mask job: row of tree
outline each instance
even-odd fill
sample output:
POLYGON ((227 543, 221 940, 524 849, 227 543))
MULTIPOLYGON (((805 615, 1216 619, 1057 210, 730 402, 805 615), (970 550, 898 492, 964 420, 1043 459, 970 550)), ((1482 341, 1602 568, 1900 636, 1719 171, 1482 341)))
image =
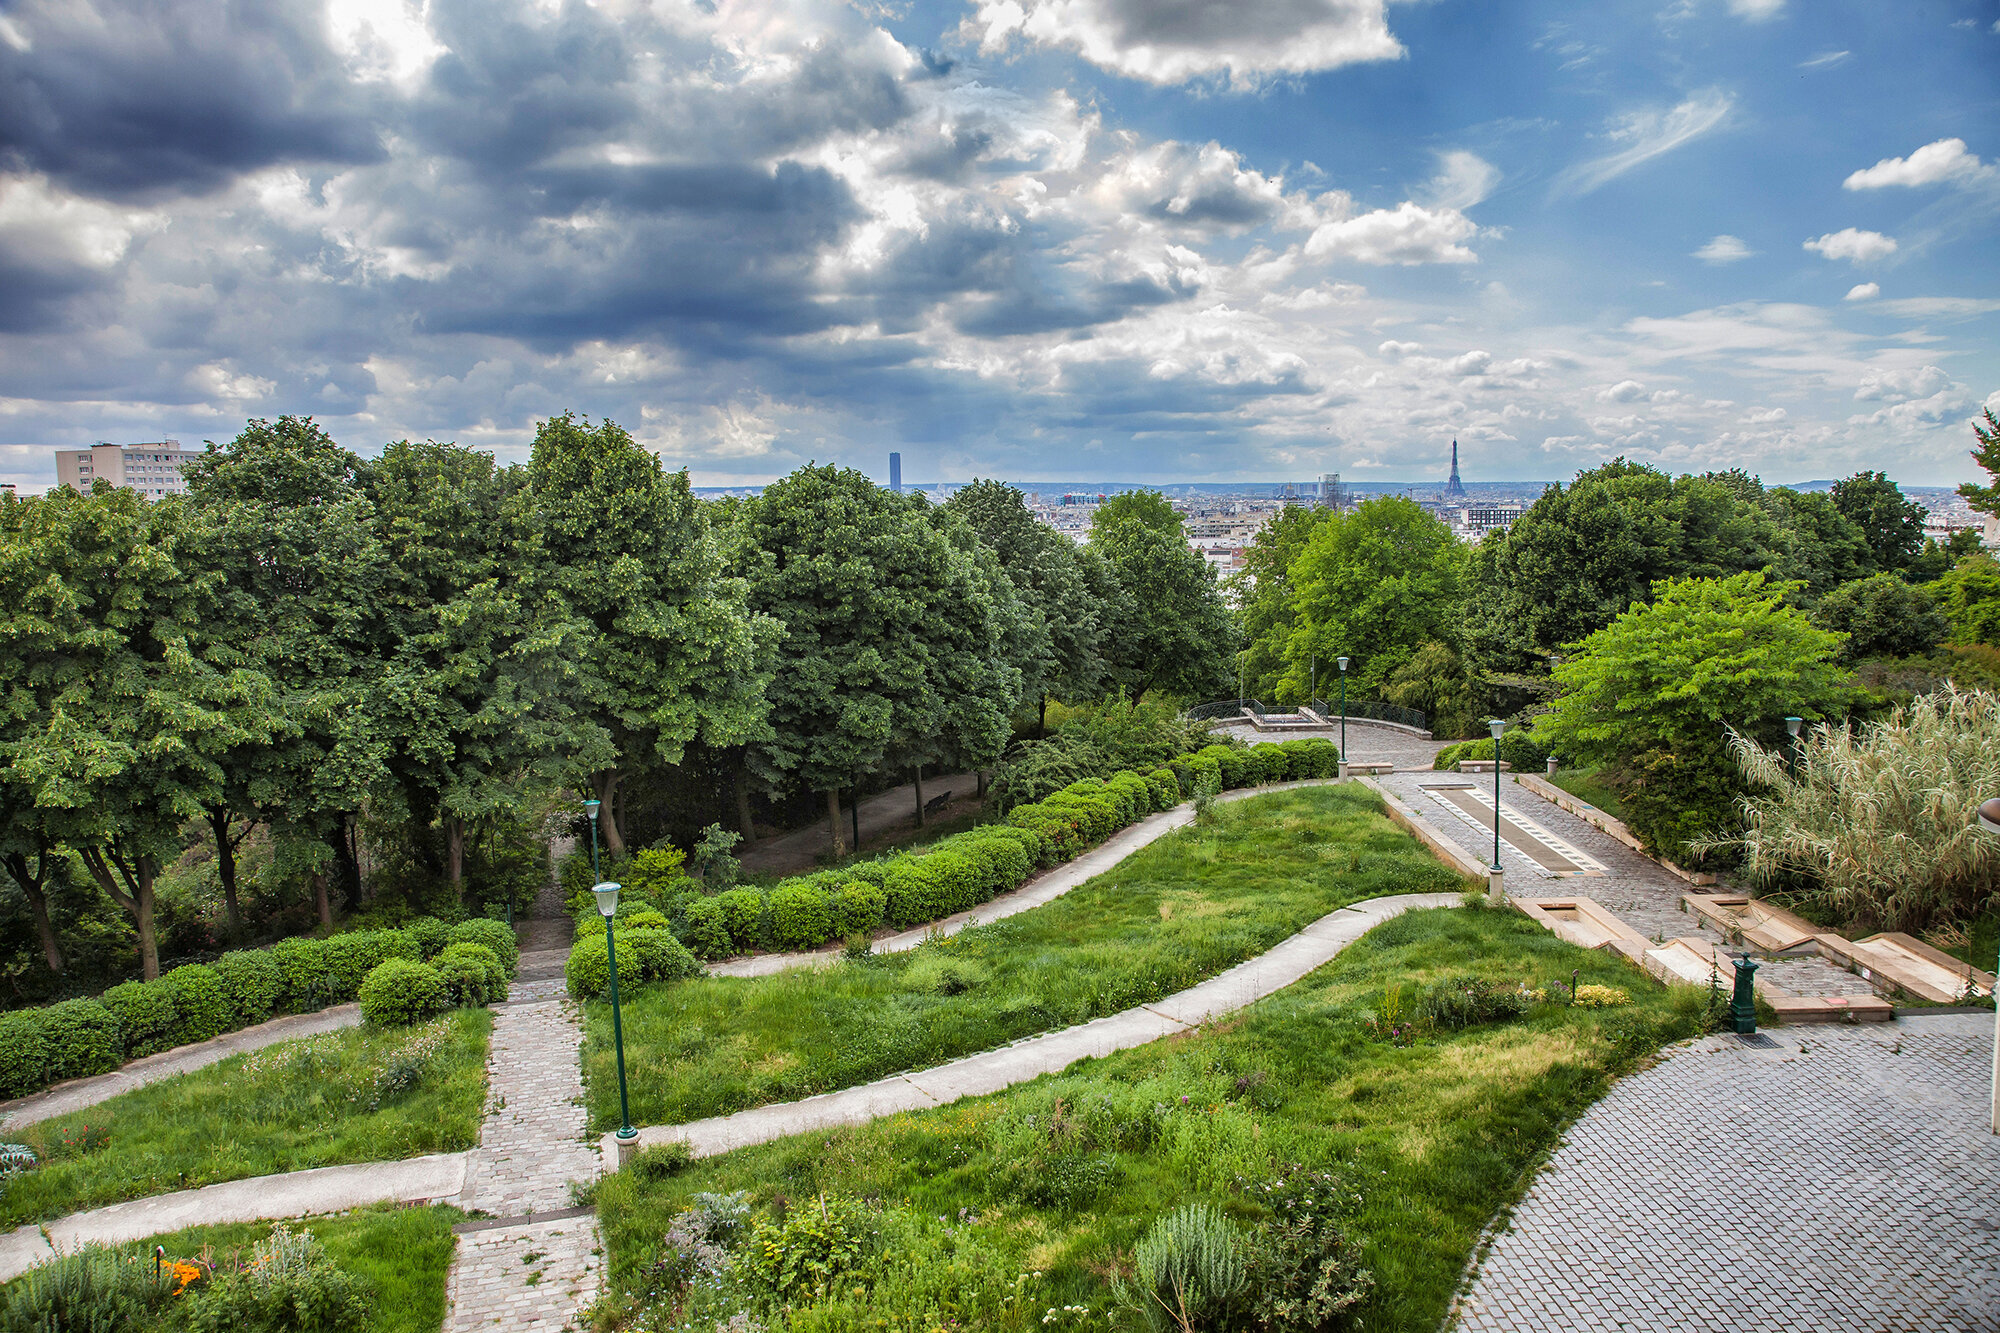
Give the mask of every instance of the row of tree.
MULTIPOLYGON (((46 896, 54 868, 74 857, 134 922, 145 976, 157 974, 154 887, 196 828, 212 842, 230 926, 241 925, 233 853, 253 826, 281 837, 311 878, 320 918, 361 897, 361 818, 436 834, 439 879, 459 891, 471 836, 554 792, 594 793, 611 852, 623 851, 624 795, 638 779, 693 761, 731 776, 745 833, 750 792, 824 791, 838 840, 838 792, 866 774, 996 762, 1025 708, 1119 692, 1219 693, 1231 670, 1235 628, 1213 578, 1157 495, 1107 504, 1082 548, 1035 522, 1016 490, 986 481, 940 506, 886 492, 855 471, 810 466, 750 497, 707 503, 618 426, 564 415, 540 424, 528 463, 502 469, 489 455, 447 444, 398 442, 364 461, 305 418, 258 421, 187 468, 188 496, 154 501, 107 485, 0 503, 0 854, 31 907, 50 969, 64 967, 46 896)), ((419 860, 434 839, 412 835, 419 860)))

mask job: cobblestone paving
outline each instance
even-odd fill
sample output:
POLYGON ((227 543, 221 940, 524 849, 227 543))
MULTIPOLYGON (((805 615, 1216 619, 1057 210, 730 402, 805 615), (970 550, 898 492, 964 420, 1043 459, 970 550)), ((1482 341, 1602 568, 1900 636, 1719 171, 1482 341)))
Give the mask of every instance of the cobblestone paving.
POLYGON ((596 1296, 602 1247, 594 1217, 586 1216, 513 1225, 461 1235, 452 1275, 450 1330, 502 1330, 553 1333, 568 1326, 573 1313, 596 1296))
MULTIPOLYGON (((1350 720, 1347 731, 1349 758, 1354 762, 1392 762, 1399 768, 1420 768, 1428 771, 1438 750, 1450 742, 1430 741, 1390 728, 1370 726, 1350 720)), ((1246 724, 1214 728, 1251 743, 1273 743, 1302 738, 1339 739, 1339 728, 1304 728, 1279 732, 1261 732, 1246 724)))
POLYGON ((1776 1049, 1750 1049, 1729 1035, 1703 1039, 1621 1083, 1584 1115, 1523 1199, 1460 1302, 1456 1327, 1464 1333, 1541 1333, 1545 1330, 1653 1330, 1698 1333, 1754 1328, 1840 1333, 1991 1333, 2000 1327, 2000 1144, 1987 1126, 1994 1025, 1992 1015, 1913 1017, 1893 1024, 1785 1030, 1776 1049))
MULTIPOLYGON (((1691 886, 1580 818, 1515 783, 1502 781, 1502 807, 1517 809, 1547 830, 1603 864, 1605 875, 1551 879, 1535 874, 1528 859, 1503 841, 1502 859, 1510 895, 1552 897, 1573 894, 1593 898, 1648 938, 1661 942, 1681 935, 1721 942, 1721 934, 1703 928, 1695 916, 1678 905, 1691 886)), ((1869 983, 1819 957, 1760 960, 1759 979, 1795 994, 1867 996, 1875 993, 1869 983)), ((1438 830, 1485 863, 1493 856, 1490 830, 1484 833, 1452 815, 1422 790, 1420 783, 1447 777, 1444 773, 1397 771, 1379 781, 1422 815, 1438 830)), ((1491 774, 1484 775, 1485 790, 1491 792, 1491 774)))

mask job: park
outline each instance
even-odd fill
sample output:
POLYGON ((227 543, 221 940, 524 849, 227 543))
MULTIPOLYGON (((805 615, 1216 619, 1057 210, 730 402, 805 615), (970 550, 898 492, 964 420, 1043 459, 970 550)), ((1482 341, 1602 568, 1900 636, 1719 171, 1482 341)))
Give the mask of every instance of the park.
MULTIPOLYGON (((1673 1309, 1697 1327, 1776 1304, 1813 1327, 1977 1327, 1999 1309, 1990 1227, 1937 1201, 2000 1186, 1992 1046, 2000 830, 1980 810, 2000 789, 2000 576, 1985 551, 1938 544, 1879 472, 1814 495, 1615 462, 1550 488, 1511 530, 1468 549, 1408 500, 1284 511, 1228 586, 1188 550, 1165 498, 1140 490, 1102 507, 1080 545, 1034 522, 1014 488, 982 481, 937 506, 837 468, 805 468, 749 499, 701 500, 615 424, 546 419, 527 465, 428 443, 357 459, 306 418, 256 421, 191 467, 189 495, 150 502, 109 486, 0 501, 0 770, 10 995, 0 1036, 0 1329, 244 1329, 1519 1329, 1673 1309), (1720 1206, 1756 1198, 1765 1226, 1716 1252, 1720 1206), (1549 572, 1587 534, 1592 560, 1549 572)), ((2000 466, 1990 412, 1974 456, 2000 466)))

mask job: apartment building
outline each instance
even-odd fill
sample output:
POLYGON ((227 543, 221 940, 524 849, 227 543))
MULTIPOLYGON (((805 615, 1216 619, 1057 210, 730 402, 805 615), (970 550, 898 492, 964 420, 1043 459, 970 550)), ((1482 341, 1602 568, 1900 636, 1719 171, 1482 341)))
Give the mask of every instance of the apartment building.
POLYGON ((181 468, 201 451, 185 449, 176 439, 159 442, 123 445, 100 443, 88 449, 55 451, 58 484, 88 492, 94 480, 103 479, 115 486, 128 487, 150 497, 186 493, 181 468))

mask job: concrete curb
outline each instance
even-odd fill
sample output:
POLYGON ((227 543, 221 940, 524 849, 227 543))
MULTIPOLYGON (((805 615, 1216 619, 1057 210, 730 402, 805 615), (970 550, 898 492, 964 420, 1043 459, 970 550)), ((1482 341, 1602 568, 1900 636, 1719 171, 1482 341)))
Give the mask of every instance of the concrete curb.
POLYGON ((1389 818, 1416 838, 1450 867, 1483 886, 1487 883, 1490 867, 1475 858, 1433 825, 1420 813, 1371 778, 1357 776, 1353 780, 1375 792, 1383 801, 1389 818))
POLYGON ((38 1225, 25 1225, 0 1236, 0 1282, 9 1281, 42 1262, 86 1244, 118 1245, 193 1226, 285 1218, 344 1211, 380 1202, 423 1203, 454 1198, 463 1190, 469 1154, 463 1152, 412 1158, 394 1162, 336 1166, 256 1177, 116 1204, 38 1225))
MULTIPOLYGON (((1082 1024, 932 1067, 819 1096, 679 1125, 641 1127, 636 1148, 627 1143, 626 1153, 675 1141, 687 1143, 695 1156, 704 1157, 813 1130, 862 1124, 887 1115, 945 1105, 964 1097, 986 1095, 1066 1068, 1079 1059, 1104 1056, 1191 1029, 1246 1006, 1302 979, 1377 925, 1413 908, 1457 906, 1463 899, 1459 893, 1390 895, 1334 910, 1270 950, 1175 995, 1082 1024)), ((613 1132, 602 1135, 605 1162, 620 1162, 619 1145, 613 1132)))
POLYGON ((232 1055, 257 1050, 276 1043, 357 1026, 363 1021, 358 1004, 344 1004, 305 1014, 282 1016, 199 1043, 193 1043, 132 1061, 108 1073, 70 1080, 26 1097, 0 1103, 0 1129, 11 1131, 60 1115, 87 1108, 121 1094, 176 1075, 202 1069, 232 1055))
POLYGON ((1514 774, 1516 782, 1530 792, 1586 822, 1672 874, 1697 887, 1708 888, 1718 885, 1718 878, 1714 873, 1692 871, 1647 851, 1641 841, 1623 822, 1540 777, 1526 773, 1514 774))

